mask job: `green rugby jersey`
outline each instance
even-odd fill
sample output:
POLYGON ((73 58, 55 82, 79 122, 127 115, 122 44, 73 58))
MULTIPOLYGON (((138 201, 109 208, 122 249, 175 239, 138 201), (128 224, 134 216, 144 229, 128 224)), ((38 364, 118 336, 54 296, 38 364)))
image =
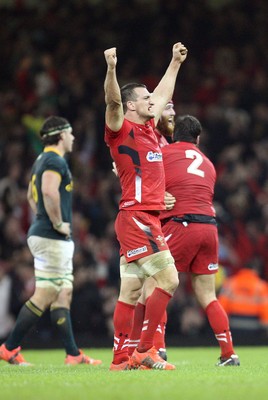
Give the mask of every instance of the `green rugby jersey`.
POLYGON ((37 206, 37 214, 35 219, 31 225, 28 232, 28 237, 33 235, 48 238, 60 240, 67 240, 64 235, 61 234, 54 229, 45 209, 41 188, 42 174, 47 170, 57 172, 61 177, 61 182, 59 188, 61 204, 62 221, 72 223, 72 197, 73 185, 72 176, 66 160, 50 147, 47 147, 37 158, 33 166, 31 175, 32 193, 33 198, 37 206))

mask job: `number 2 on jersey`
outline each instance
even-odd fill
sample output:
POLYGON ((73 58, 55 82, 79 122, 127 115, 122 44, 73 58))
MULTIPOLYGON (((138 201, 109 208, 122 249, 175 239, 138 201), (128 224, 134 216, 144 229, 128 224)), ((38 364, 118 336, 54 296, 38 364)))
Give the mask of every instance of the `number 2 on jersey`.
POLYGON ((186 150, 185 153, 187 159, 193 159, 193 161, 189 166, 187 169, 187 172, 193 174, 197 175, 204 178, 205 174, 205 172, 201 169, 199 168, 203 161, 203 159, 202 155, 198 152, 194 150, 190 149, 191 150, 186 150))

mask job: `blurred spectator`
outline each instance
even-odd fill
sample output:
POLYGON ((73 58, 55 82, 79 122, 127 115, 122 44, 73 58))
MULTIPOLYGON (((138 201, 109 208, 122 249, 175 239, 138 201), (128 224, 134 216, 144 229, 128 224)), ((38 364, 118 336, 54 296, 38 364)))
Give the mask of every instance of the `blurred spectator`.
POLYGON ((10 276, 6 270, 8 266, 7 264, 1 261, 0 264, 0 341, 4 340, 7 337, 13 326, 15 321, 14 315, 12 315, 10 310, 12 290, 12 280, 10 276))
POLYGON ((104 339, 107 335, 107 330, 106 323, 103 311, 103 300, 99 289, 97 283, 96 269, 94 265, 81 264, 80 266, 76 266, 74 273, 74 285, 73 300, 71 308, 73 327, 76 332, 86 334, 89 338, 96 335, 104 339))
POLYGON ((254 257, 242 268, 233 276, 227 279, 224 283, 218 298, 220 302, 226 311, 229 317, 230 325, 233 334, 246 337, 248 341, 253 339, 257 342, 259 337, 264 334, 268 337, 268 286, 267 282, 260 278, 261 268, 262 266, 261 261, 258 257, 254 257))
POLYGON ((7 214, 11 213, 14 208, 15 208, 19 191, 19 187, 18 183, 21 173, 21 163, 17 162, 12 164, 8 170, 7 175, 3 177, 0 181, 0 198, 4 207, 4 212, 7 214))
POLYGON ((0 339, 6 339, 9 333, 13 327, 15 322, 15 318, 24 302, 33 294, 35 284, 33 267, 30 253, 26 245, 19 250, 17 248, 7 262, 0 259, 0 339))
POLYGON ((205 327, 206 327, 207 321, 206 315, 197 302, 192 289, 190 279, 188 273, 180 273, 180 287, 175 293, 168 307, 168 313, 169 317, 167 323, 167 333, 178 334, 178 332, 185 337, 197 338, 203 332, 205 327))

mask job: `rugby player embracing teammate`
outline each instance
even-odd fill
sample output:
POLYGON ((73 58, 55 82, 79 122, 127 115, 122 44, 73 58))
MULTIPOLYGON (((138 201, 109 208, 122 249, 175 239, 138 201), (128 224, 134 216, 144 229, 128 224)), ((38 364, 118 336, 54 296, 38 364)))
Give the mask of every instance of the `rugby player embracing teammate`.
POLYGON ((119 371, 134 368, 173 370, 175 366, 164 361, 158 354, 153 342, 155 332, 167 305, 178 285, 178 277, 174 262, 164 238, 159 218, 159 211, 165 209, 164 197, 165 191, 165 179, 161 151, 154 132, 155 127, 168 101, 172 98, 176 80, 180 67, 187 55, 187 50, 181 42, 174 44, 170 63, 163 77, 154 91, 150 94, 145 85, 134 83, 127 84, 120 89, 116 75, 116 67, 117 61, 116 48, 109 49, 104 52, 107 65, 107 71, 104 85, 106 106, 105 127, 105 140, 110 149, 111 155, 115 163, 120 181, 122 192, 115 228, 120 247, 120 275, 121 279, 120 292, 114 313, 114 335, 113 360, 110 367, 111 371, 119 371), (157 284, 147 303, 145 313, 145 326, 142 332, 140 342, 130 358, 128 354, 129 340, 133 322, 134 309, 141 292, 144 281, 149 276, 153 277, 157 284))
POLYGON ((166 239, 175 262, 178 272, 185 272, 190 273, 193 290, 198 301, 206 315, 220 347, 221 353, 217 366, 240 366, 240 361, 234 350, 231 335, 228 316, 216 297, 215 284, 215 274, 218 270, 218 235, 215 210, 213 206, 214 189, 216 180, 216 172, 212 163, 199 148, 199 144, 202 127, 198 119, 189 115, 184 115, 176 119, 173 137, 173 143, 162 148, 167 191, 175 197, 176 201, 173 209, 161 211, 162 230, 166 239))

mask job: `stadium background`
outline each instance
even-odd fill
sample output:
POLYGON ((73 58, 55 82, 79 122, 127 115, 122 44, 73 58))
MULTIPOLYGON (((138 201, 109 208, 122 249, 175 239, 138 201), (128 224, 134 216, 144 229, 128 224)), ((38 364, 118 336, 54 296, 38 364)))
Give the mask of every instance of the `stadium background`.
MULTIPOLYGON (((218 174, 215 201, 219 223, 221 272, 217 275, 219 288, 226 275, 230 276, 252 259, 261 266, 261 277, 268 280, 268 134, 268 5, 267 1, 211 0, 154 0, 71 0, 62 2, 55 0, 0 0, 0 283, 0 339, 5 338, 21 306, 33 291, 33 267, 32 258, 26 245, 26 235, 32 216, 26 201, 26 193, 31 164, 41 149, 38 130, 44 118, 51 114, 59 114, 69 119, 73 125, 75 136, 75 150, 69 159, 75 180, 74 201, 74 237, 76 244, 74 263, 75 279, 72 312, 74 328, 78 343, 82 346, 112 346, 112 316, 118 289, 118 245, 114 235, 113 224, 117 211, 120 188, 111 170, 111 159, 103 140, 104 124, 104 103, 103 82, 106 68, 103 50, 116 45, 118 53, 118 75, 120 84, 131 81, 141 81, 153 89, 169 62, 172 44, 181 40, 190 51, 179 75, 173 100, 177 115, 188 113, 198 117, 203 125, 202 150, 214 161, 218 174)), ((215 342, 202 312, 193 299, 187 278, 183 276, 181 285, 169 307, 168 344, 181 345, 200 345, 215 342)), ((29 346, 53 347, 58 344, 50 328, 49 319, 46 315, 25 343, 29 346)), ((262 344, 265 339, 257 337, 252 344, 262 344)))

